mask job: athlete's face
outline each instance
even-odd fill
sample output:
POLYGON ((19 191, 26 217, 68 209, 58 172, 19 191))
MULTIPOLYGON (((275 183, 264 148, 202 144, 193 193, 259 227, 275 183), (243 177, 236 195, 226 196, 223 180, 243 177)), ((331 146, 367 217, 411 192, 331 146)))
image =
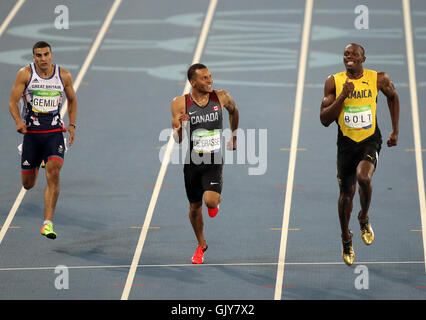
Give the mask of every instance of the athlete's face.
POLYGON ((361 47, 356 45, 349 45, 345 47, 344 53, 343 60, 346 70, 353 73, 362 70, 362 65, 364 61, 365 63, 365 57, 363 53, 363 51, 361 47))
POLYGON ((33 59, 38 68, 42 70, 47 70, 51 65, 52 59, 52 55, 51 51, 49 47, 44 47, 46 48, 38 48, 34 49, 33 59))
POLYGON ((210 72, 208 68, 203 68, 205 69, 198 69, 196 70, 194 75, 190 82, 191 82, 192 87, 202 93, 212 92, 213 90, 213 80, 210 72))

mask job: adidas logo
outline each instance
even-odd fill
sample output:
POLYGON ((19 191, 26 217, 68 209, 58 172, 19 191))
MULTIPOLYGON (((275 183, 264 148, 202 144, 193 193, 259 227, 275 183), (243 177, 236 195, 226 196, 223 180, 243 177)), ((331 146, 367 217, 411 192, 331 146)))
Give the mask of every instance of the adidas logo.
POLYGON ((39 82, 37 78, 36 77, 33 81, 34 83, 38 83, 39 82))
POLYGON ((26 159, 23 163, 24 166, 30 166, 30 164, 26 159))

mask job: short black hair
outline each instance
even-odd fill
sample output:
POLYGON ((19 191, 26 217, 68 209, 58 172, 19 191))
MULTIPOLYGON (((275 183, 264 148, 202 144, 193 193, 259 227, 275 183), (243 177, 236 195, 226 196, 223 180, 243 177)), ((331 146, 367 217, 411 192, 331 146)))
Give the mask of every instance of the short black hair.
POLYGON ((350 43, 345 47, 350 46, 356 46, 360 48, 362 52, 362 54, 365 58, 365 50, 363 46, 357 43, 350 43))
POLYGON ((37 41, 39 42, 35 43, 32 50, 33 50, 33 54, 34 54, 34 50, 40 48, 44 48, 48 47, 50 50, 51 51, 52 51, 51 47, 47 42, 43 41, 37 41))
POLYGON ((188 80, 191 80, 193 77, 196 71, 196 70, 200 69, 204 69, 208 68, 203 64, 199 63, 194 63, 196 64, 191 65, 188 70, 187 72, 187 76, 188 80))

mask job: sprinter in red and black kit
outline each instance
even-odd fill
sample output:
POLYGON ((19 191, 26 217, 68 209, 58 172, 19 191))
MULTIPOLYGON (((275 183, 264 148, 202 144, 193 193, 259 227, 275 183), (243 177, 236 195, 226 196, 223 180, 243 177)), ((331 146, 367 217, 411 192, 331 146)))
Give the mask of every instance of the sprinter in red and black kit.
POLYGON ((189 201, 193 203, 202 201, 204 191, 214 191, 220 195, 222 188, 222 168, 223 168, 221 147, 222 121, 222 107, 215 91, 211 91, 208 102, 205 106, 198 105, 193 99, 190 94, 185 94, 186 106, 186 114, 188 115, 190 144, 189 152, 187 154, 184 167, 185 187, 189 201))
POLYGON ((227 149, 236 150, 236 129, 238 128, 239 112, 232 97, 224 90, 213 90, 212 86, 213 82, 210 71, 205 65, 198 63, 191 66, 188 70, 187 75, 192 87, 191 93, 174 98, 171 106, 172 116, 172 124, 174 131, 174 138, 176 142, 181 143, 183 138, 183 127, 189 125, 189 135, 190 147, 185 161, 184 170, 185 189, 189 203, 189 217, 197 239, 198 246, 191 260, 193 264, 201 264, 204 260, 204 253, 208 248, 204 237, 203 230, 204 223, 202 213, 202 201, 207 205, 209 217, 215 217, 218 212, 218 206, 221 200, 223 159, 221 150, 222 142, 222 116, 223 108, 227 109, 229 115, 230 127, 233 134, 231 138, 227 143, 227 149))

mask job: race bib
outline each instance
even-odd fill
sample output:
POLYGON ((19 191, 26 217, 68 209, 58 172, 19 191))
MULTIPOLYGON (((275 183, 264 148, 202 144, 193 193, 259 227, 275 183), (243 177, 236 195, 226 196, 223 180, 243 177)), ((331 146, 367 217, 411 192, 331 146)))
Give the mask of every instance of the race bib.
POLYGON ((221 147, 221 130, 217 129, 218 130, 198 130, 194 131, 192 135, 193 145, 193 151, 200 153, 211 153, 219 151, 221 147))
POLYGON ((51 113, 57 111, 58 109, 61 97, 61 93, 59 91, 41 90, 35 90, 33 94, 32 107, 32 111, 40 113, 51 113))
POLYGON ((352 128, 357 129, 364 128, 366 129, 372 126, 373 120, 371 105, 365 106, 354 106, 356 107, 348 106, 344 106, 344 122, 346 126, 352 128))

